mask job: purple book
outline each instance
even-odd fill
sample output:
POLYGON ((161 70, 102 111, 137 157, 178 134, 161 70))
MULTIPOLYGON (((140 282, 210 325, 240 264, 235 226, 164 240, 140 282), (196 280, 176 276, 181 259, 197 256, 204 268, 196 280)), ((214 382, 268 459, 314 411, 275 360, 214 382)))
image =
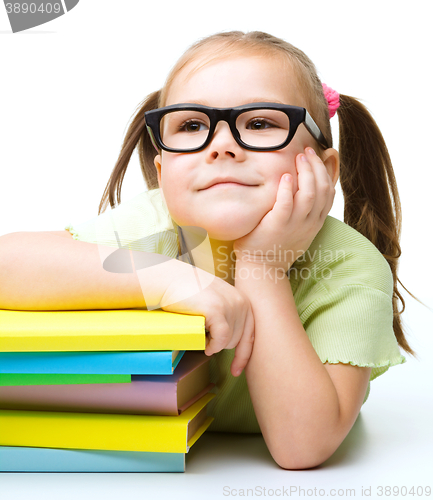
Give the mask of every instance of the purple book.
POLYGON ((0 409, 34 410, 103 413, 141 414, 154 415, 178 415, 214 387, 209 378, 209 357, 199 351, 187 351, 183 357, 172 375, 133 375, 130 384, 87 384, 24 386, 0 386, 0 409))

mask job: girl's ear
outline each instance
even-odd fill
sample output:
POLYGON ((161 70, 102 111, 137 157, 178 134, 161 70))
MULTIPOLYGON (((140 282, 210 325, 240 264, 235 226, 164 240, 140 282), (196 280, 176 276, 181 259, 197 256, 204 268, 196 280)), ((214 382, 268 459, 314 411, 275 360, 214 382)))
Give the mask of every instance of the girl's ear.
POLYGON ((162 188, 161 175, 161 155, 159 154, 155 156, 154 160, 154 164, 157 170, 157 173, 158 183, 160 191, 161 197, 166 207, 168 207, 167 206, 162 188))
POLYGON ((332 148, 327 148, 321 156, 321 158, 335 187, 339 177, 340 171, 340 165, 339 154, 336 150, 332 148))
POLYGON ((161 155, 159 154, 154 157, 154 164, 157 170, 157 174, 159 187, 161 190, 161 155))

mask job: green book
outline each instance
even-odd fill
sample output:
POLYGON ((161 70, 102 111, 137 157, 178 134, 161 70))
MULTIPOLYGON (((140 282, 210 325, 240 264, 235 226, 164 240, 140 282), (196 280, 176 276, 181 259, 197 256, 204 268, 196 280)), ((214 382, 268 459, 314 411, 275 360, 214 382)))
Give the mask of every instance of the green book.
POLYGON ((13 374, 15 373, 5 374, 0 373, 0 386, 13 386, 36 385, 56 385, 79 384, 96 384, 119 383, 131 383, 131 375, 125 374, 13 374))

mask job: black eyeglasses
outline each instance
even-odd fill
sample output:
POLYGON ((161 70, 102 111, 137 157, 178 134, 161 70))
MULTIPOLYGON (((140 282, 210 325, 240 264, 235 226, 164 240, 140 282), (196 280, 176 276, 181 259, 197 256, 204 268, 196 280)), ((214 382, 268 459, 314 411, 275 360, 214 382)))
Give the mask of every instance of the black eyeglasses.
POLYGON ((235 140, 242 148, 253 151, 273 151, 281 149, 287 146, 294 136, 300 124, 304 123, 308 131, 325 150, 329 147, 327 142, 321 131, 305 108, 275 103, 262 102, 248 104, 232 108, 216 108, 195 104, 177 104, 145 112, 146 126, 155 147, 174 153, 188 153, 197 152, 207 147, 211 141, 217 124, 221 120, 227 122, 235 140))

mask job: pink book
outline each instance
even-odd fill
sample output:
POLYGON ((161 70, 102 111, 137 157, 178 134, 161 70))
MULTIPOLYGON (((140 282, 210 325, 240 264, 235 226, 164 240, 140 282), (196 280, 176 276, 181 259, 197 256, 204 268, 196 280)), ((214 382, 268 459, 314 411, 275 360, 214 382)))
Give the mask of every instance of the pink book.
POLYGON ((172 375, 133 375, 131 383, 125 384, 88 384, 21 386, 0 386, 0 409, 33 410, 103 413, 139 414, 154 415, 177 415, 186 409, 214 387, 209 378, 209 357, 199 351, 187 351, 183 357, 172 375))

